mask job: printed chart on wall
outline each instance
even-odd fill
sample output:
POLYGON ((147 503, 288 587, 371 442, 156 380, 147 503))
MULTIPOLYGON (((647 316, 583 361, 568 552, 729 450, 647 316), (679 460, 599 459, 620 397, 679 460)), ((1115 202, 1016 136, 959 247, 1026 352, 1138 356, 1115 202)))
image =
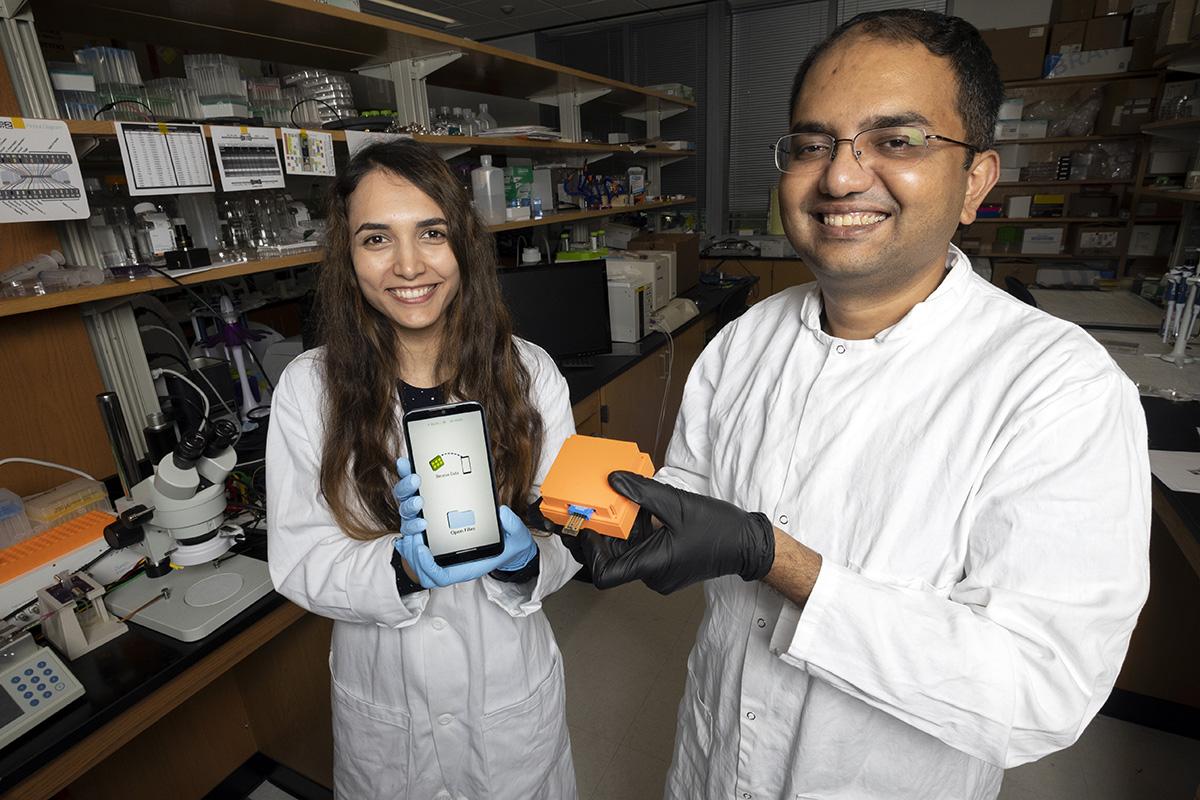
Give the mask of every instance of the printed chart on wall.
POLYGON ((67 126, 63 121, 0 117, 0 223, 79 219, 88 218, 89 210, 77 157, 67 126))
POLYGON ((335 169, 332 134, 324 132, 296 129, 284 128, 280 131, 283 148, 284 162, 287 174, 300 175, 334 176, 335 169))
POLYGON ((237 191, 284 188, 284 177, 275 138, 275 129, 243 126, 209 126, 210 129, 223 191, 237 191))
POLYGON ((116 122, 117 135, 130 195, 135 196, 214 192, 214 187, 207 146, 201 126, 192 124, 143 123, 116 122))

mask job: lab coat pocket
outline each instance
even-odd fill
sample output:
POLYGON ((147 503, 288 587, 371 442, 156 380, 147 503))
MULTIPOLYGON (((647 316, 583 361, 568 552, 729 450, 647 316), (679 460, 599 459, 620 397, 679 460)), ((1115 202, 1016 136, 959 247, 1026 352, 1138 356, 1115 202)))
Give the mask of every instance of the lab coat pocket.
POLYGON ((356 697, 334 680, 332 688, 332 708, 334 739, 334 772, 335 796, 341 800, 405 800, 408 796, 412 749, 410 716, 405 710, 377 705, 356 697))
POLYGON ((484 716, 482 722, 486 763, 494 798, 520 798, 524 800, 544 797, 543 785, 560 758, 568 743, 565 715, 565 689, 561 661, 556 658, 548 674, 528 698, 484 716))
POLYGON ((711 759, 712 713, 696 691, 697 680, 689 673, 684 697, 680 704, 676 727, 675 765, 670 771, 669 797, 707 797, 711 759))

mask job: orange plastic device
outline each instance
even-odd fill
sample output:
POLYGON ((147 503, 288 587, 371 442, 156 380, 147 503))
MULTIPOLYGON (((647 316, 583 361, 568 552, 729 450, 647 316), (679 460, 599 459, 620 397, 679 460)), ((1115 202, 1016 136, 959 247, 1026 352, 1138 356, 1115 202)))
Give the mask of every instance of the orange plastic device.
POLYGON ((654 472, 653 463, 647 454, 640 452, 636 443, 573 434, 564 443, 542 485, 541 513, 549 520, 574 532, 581 527, 612 537, 624 539, 628 537, 639 507, 612 489, 608 483, 609 472, 624 469, 650 478, 654 472))

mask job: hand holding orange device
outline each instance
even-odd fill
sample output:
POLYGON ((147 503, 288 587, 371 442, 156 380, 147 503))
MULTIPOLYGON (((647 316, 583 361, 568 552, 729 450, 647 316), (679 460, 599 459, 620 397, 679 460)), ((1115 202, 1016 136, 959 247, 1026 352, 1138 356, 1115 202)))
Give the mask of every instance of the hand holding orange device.
POLYGON ((578 435, 570 436, 563 445, 542 485, 541 513, 549 520, 563 527, 563 533, 575 535, 582 527, 617 539, 627 539, 639 509, 638 505, 614 491, 609 485, 608 476, 612 471, 627 470, 650 478, 654 472, 653 463, 647 454, 640 452, 636 443, 578 435))

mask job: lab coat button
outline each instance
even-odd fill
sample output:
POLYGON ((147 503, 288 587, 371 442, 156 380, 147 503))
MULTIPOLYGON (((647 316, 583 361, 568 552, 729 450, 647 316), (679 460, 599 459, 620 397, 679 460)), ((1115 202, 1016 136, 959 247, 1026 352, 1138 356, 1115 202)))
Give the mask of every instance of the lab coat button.
POLYGON ((766 624, 765 619, 763 618, 758 618, 756 621, 757 626, 760 628, 764 628, 766 624))
POLYGON ((740 795, 743 799, 744 800, 749 800, 753 796, 748 792, 744 792, 740 795))
POLYGON ((781 514, 778 519, 779 523, 785 525, 789 522, 789 517, 785 514, 781 514))
POLYGON ((431 624, 434 629, 439 631, 444 629, 446 626, 446 622, 443 618, 435 617, 431 620, 431 624))
POLYGON ((844 345, 839 344, 836 348, 836 352, 839 354, 843 354, 844 353, 846 349, 844 345))
POLYGON ((747 711, 746 716, 747 719, 752 721, 756 719, 756 715, 752 712, 748 712, 747 711))
POLYGON ((453 715, 449 714, 443 714, 438 717, 438 721, 442 726, 446 726, 452 723, 454 719, 453 715))

